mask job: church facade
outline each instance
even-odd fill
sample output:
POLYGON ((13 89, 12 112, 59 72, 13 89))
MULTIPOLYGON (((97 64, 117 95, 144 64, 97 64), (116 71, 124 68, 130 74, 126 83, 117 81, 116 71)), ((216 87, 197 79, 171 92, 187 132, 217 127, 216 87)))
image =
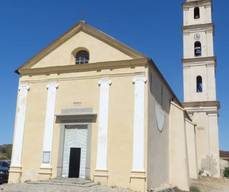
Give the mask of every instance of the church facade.
POLYGON ((218 106, 215 95, 215 61, 213 53, 213 33, 211 21, 211 0, 199 0, 197 1, 188 1, 184 3, 184 76, 185 102, 181 103, 172 90, 152 60, 144 55, 132 49, 82 21, 68 31, 63 35, 17 70, 20 76, 17 103, 12 157, 9 180, 10 183, 24 182, 30 180, 45 180, 58 177, 81 178, 89 179, 105 185, 122 187, 140 191, 176 186, 183 190, 188 191, 190 178, 198 178, 199 171, 206 171, 212 176, 218 177, 219 169, 218 128, 217 122, 218 106), (192 38, 199 40, 197 44, 192 38), (195 17, 198 11, 199 18, 195 17))

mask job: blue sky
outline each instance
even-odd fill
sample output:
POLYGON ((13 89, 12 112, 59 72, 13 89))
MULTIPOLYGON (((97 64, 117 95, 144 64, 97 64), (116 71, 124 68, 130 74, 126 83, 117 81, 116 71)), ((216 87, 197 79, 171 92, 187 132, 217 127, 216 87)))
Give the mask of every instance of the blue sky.
MULTIPOLYGON (((0 0, 0 86, 1 90, 0 95, 0 144, 12 142, 12 135, 14 123, 18 77, 14 72, 15 69, 41 50, 80 20, 83 19, 92 25, 150 57, 154 60, 179 98, 183 101, 182 66, 181 59, 183 54, 182 47, 182 0, 168 0, 164 1, 146 0, 137 1, 129 0, 117 0, 113 1, 101 0, 93 1, 87 0, 0 0)), ((227 83, 229 71, 229 14, 228 10, 229 4, 229 0, 214 0, 214 21, 216 26, 215 41, 215 50, 218 62, 217 69, 217 84, 218 98, 221 102, 220 119, 220 145, 222 149, 229 150, 229 99, 229 87, 227 83)))

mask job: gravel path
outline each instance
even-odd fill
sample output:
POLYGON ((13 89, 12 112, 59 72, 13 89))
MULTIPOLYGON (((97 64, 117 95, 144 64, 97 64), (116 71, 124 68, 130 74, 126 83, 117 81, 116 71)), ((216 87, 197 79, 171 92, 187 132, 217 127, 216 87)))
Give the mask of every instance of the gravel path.
MULTIPOLYGON (((128 189, 113 187, 102 186, 94 183, 88 180, 76 179, 66 179, 60 178, 62 179, 55 179, 48 181, 31 182, 16 184, 10 184, 0 185, 0 192, 133 192, 132 190, 128 189)), ((181 191, 174 189, 169 189, 160 191, 161 192, 181 192, 181 191)))
POLYGON ((41 184, 15 184, 13 185, 3 185, 3 189, 0 191, 7 192, 129 192, 129 190, 125 189, 114 188, 110 188, 102 186, 84 187, 71 186, 59 185, 41 184))
MULTIPOLYGON (((0 185, 0 192, 134 192, 129 189, 126 189, 114 187, 108 187, 99 185, 89 181, 77 179, 53 179, 55 180, 48 181, 32 182, 16 184, 8 184, 0 185)), ((192 186, 198 187, 199 188, 201 192, 229 192, 229 179, 220 179, 204 178, 200 178, 202 179, 192 181, 192 186)), ((173 192, 176 190, 165 190, 165 192, 173 192)))
MULTIPOLYGON (((0 186, 0 192, 133 192, 132 190, 128 189, 119 188, 115 187, 109 187, 97 185, 80 187, 79 186, 71 185, 47 184, 41 183, 43 184, 33 183, 26 183, 22 184, 8 184, 0 186)), ((167 189, 159 192, 181 192, 180 190, 172 189, 167 189)))
POLYGON ((199 188, 201 192, 229 192, 229 179, 220 179, 206 178, 202 178, 198 180, 193 180, 192 185, 193 186, 197 187, 199 188))
POLYGON ((64 180, 59 180, 44 181, 36 182, 32 182, 16 184, 10 184, 0 185, 0 192, 132 192, 128 189, 124 189, 113 187, 108 187, 99 185, 89 181, 81 180, 64 180))

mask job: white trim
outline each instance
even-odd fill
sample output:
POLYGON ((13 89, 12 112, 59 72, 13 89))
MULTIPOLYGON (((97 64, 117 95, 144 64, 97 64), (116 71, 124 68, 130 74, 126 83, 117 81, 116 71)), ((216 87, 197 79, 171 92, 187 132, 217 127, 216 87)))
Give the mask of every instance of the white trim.
POLYGON ((144 163, 144 139, 145 135, 144 130, 144 97, 145 83, 146 81, 144 76, 140 76, 138 75, 133 78, 134 88, 134 115, 133 134, 133 154, 132 167, 132 171, 139 171, 143 172, 145 170, 144 163))
POLYGON ((42 161, 41 168, 51 168, 51 156, 52 146, 53 130, 55 114, 56 93, 57 87, 58 89, 58 84, 54 81, 52 82, 50 82, 47 86, 48 91, 47 98, 46 114, 45 123, 44 133, 43 144, 43 153, 46 152, 50 152, 49 159, 50 157, 49 163, 44 163, 43 160, 43 154, 42 157, 42 161))
POLYGON ((29 88, 28 84, 24 83, 19 84, 17 100, 16 112, 15 125, 14 132, 13 147, 11 165, 13 167, 21 167, 21 162, 22 150, 23 140, 25 121, 26 107, 27 95, 29 88))
POLYGON ((97 154, 96 169, 99 170, 107 170, 107 144, 108 138, 107 140, 108 128, 108 123, 109 103, 109 88, 111 84, 111 81, 108 79, 106 78, 102 78, 98 83, 100 87, 100 99, 99 106, 98 125, 98 133, 97 154))

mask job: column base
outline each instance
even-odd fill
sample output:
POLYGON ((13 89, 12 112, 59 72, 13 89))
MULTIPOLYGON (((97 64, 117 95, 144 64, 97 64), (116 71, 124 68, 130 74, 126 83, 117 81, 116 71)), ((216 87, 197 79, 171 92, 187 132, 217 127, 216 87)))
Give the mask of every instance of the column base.
POLYGON ((146 191, 146 172, 142 171, 132 171, 130 174, 130 189, 134 190, 135 191, 139 191, 143 192, 146 191))
POLYGON ((22 171, 22 167, 10 167, 9 174, 8 184, 9 183, 20 183, 21 181, 22 171))
POLYGON ((51 179, 52 175, 52 168, 45 168, 41 167, 38 173, 39 175, 39 180, 47 180, 51 179))
POLYGON ((109 175, 108 174, 108 170, 95 170, 94 177, 94 182, 97 183, 101 184, 102 185, 108 185, 108 179, 109 175))

